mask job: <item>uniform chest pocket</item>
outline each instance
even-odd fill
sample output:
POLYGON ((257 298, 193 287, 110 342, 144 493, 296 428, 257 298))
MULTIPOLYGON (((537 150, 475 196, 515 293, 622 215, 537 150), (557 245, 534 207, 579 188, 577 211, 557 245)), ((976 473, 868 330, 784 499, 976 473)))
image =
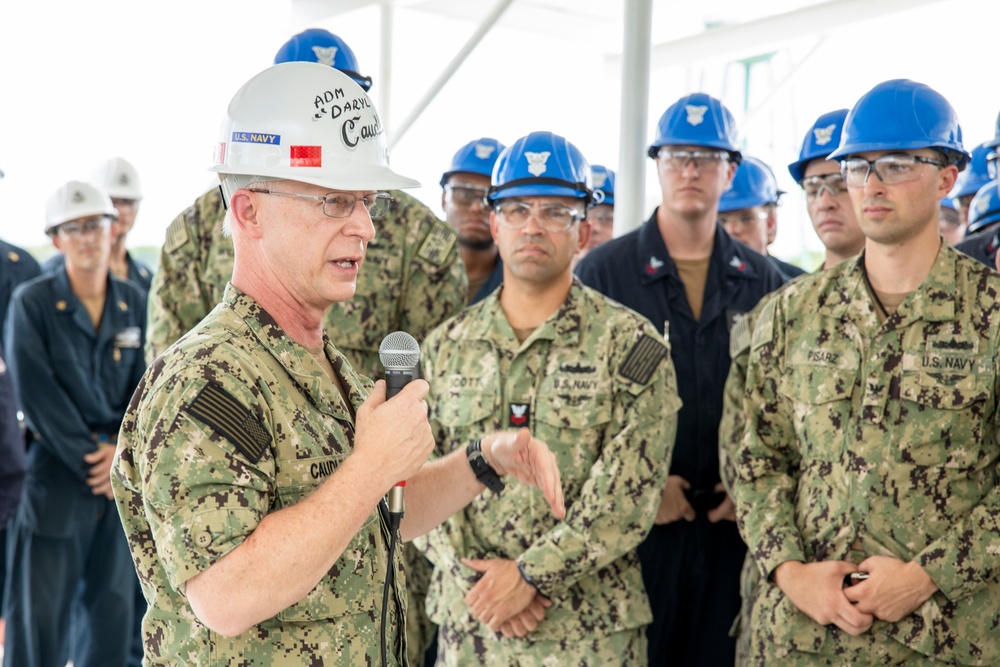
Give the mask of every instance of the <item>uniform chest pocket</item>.
POLYGON ((565 484, 571 492, 575 479, 584 479, 589 476, 591 467, 601 453, 601 447, 607 427, 612 419, 612 396, 605 394, 597 394, 570 401, 571 397, 555 396, 551 400, 535 399, 535 426, 532 430, 533 435, 546 442, 555 454, 565 484))
POLYGON ((857 371, 823 366, 800 365, 791 367, 790 373, 783 376, 779 385, 779 392, 792 406, 792 421, 801 454, 804 460, 835 461, 839 460, 843 452, 852 419, 851 401, 856 381, 857 371))
POLYGON ((919 466, 929 466, 972 471, 984 465, 987 459, 983 451, 984 424, 990 391, 986 379, 975 374, 959 375, 913 371, 903 373, 900 382, 900 399, 897 403, 898 413, 893 420, 894 426, 895 458, 899 462, 919 466))
MULTIPOLYGON (((376 585, 378 573, 385 571, 384 562, 380 568, 379 525, 376 509, 358 531, 334 564, 313 589, 300 600, 277 614, 277 618, 283 621, 300 622, 314 622, 327 619, 335 619, 354 614, 369 612, 376 607, 375 590, 381 591, 381 585, 376 585)), ((278 489, 279 505, 285 507, 298 503, 317 487, 313 485, 278 489)))
POLYGON ((454 396, 443 397, 437 401, 434 410, 434 418, 444 427, 450 429, 460 429, 485 422, 493 417, 497 411, 496 404, 498 399, 492 393, 472 392, 464 392, 454 396))

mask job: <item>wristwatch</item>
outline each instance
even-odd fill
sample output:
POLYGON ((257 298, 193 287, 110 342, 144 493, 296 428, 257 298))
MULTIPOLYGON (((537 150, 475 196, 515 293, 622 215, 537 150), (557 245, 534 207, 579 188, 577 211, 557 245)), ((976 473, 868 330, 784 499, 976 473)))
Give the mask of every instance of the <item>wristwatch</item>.
POLYGON ((470 442, 466 449, 467 459, 470 467, 478 480, 496 494, 502 492, 505 487, 505 483, 500 478, 495 469, 491 467, 483 455, 481 449, 481 441, 478 439, 470 442))

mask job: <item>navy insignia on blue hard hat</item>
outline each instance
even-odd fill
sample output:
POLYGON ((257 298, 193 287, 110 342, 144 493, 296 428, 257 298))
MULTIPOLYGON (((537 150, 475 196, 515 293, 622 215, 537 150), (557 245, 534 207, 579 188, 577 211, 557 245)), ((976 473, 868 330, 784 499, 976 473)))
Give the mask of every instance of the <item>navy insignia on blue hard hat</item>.
POLYGON ((815 138, 815 143, 820 146, 825 145, 831 141, 833 133, 836 128, 836 124, 831 124, 822 128, 814 128, 813 131, 815 138))
POLYGON ((314 45, 312 49, 316 57, 317 63, 328 66, 334 66, 335 58, 339 47, 333 46, 326 47, 322 46, 314 45))
POLYGON ((539 176, 546 171, 546 161, 550 155, 550 151, 536 152, 531 152, 525 151, 524 155, 529 162, 528 171, 535 176, 539 176))
POLYGON ((509 404, 509 422, 510 426, 519 428, 522 427, 530 427, 530 405, 527 403, 512 403, 509 404))
POLYGON ((983 215, 990 209, 992 197, 992 195, 988 192, 976 202, 976 210, 978 214, 983 215))
POLYGON ((597 172, 592 175, 593 181, 593 185, 595 189, 603 188, 607 180, 607 172, 597 172))
POLYGON ((704 116, 709 107, 705 105, 685 105, 685 109, 687 113, 686 120, 690 125, 696 126, 701 124, 704 120, 704 116))
POLYGON ((481 144, 477 143, 474 148, 476 158, 481 159, 487 159, 491 156, 495 149, 495 147, 491 145, 487 144, 481 144))

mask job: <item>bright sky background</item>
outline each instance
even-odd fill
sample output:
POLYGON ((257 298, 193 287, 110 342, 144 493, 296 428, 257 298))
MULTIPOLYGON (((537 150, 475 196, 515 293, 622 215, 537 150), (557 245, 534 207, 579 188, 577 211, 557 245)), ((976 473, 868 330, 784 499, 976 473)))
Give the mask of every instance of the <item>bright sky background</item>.
MULTIPOLYGON (((138 167, 145 195, 128 245, 161 245, 168 223, 216 181, 208 169, 218 128, 230 98, 247 79, 271 64, 275 51, 289 36, 307 27, 324 27, 342 36, 356 53, 363 73, 376 79, 371 93, 379 109, 379 13, 371 7, 308 23, 296 21, 289 3, 278 0, 179 0, 157 4, 126 0, 54 1, 7 4, 0 12, 0 165, 0 236, 21 246, 46 244, 43 232, 46 200, 66 180, 85 179, 102 159, 120 154, 138 167)), ((795 159, 804 133, 819 114, 852 104, 876 83, 889 78, 909 78, 929 84, 949 98, 960 116, 968 148, 992 137, 1000 100, 1000 52, 997 48, 996 0, 947 0, 829 33, 821 42, 817 35, 795 36, 762 50, 776 51, 770 66, 753 69, 748 102, 755 115, 745 123, 742 67, 730 64, 735 54, 653 71, 647 137, 664 109, 681 96, 698 89, 723 98, 742 123, 747 151, 772 165, 785 191, 774 253, 787 258, 821 247, 808 224, 802 195, 785 168, 795 159), (770 88, 792 72, 790 83, 769 97, 770 88)), ((574 37, 553 26, 552 36, 498 27, 488 34, 437 99, 392 151, 393 167, 425 184, 413 193, 440 215, 439 177, 457 148, 479 136, 493 136, 508 144, 532 130, 552 130, 576 143, 591 162, 617 168, 620 106, 619 72, 605 57, 621 51, 621 36, 612 34, 602 43, 574 37)), ((396 13, 389 129, 401 120, 478 26, 402 7, 396 13)), ((708 19, 740 19, 750 3, 722 0, 711 17, 702 3, 655 0, 653 33, 660 40, 694 31, 708 19)), ((648 168, 646 212, 655 205, 658 193, 651 161, 648 168)), ((774 0, 775 7, 797 3, 774 0)))

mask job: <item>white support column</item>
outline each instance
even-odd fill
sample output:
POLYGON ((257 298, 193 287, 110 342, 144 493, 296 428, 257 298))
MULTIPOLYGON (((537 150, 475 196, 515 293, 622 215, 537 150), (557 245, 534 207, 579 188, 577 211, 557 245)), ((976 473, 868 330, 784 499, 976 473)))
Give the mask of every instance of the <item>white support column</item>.
POLYGON ((625 0, 625 11, 622 65, 621 112, 618 172, 615 185, 615 216, 614 231, 616 236, 641 226, 645 216, 645 181, 649 90, 652 7, 652 0, 625 0))
POLYGON ((392 108, 391 103, 392 78, 393 34, 394 9, 391 1, 383 1, 380 6, 380 40, 379 49, 380 55, 379 76, 374 85, 376 95, 379 102, 377 107, 383 128, 389 128, 392 108))

